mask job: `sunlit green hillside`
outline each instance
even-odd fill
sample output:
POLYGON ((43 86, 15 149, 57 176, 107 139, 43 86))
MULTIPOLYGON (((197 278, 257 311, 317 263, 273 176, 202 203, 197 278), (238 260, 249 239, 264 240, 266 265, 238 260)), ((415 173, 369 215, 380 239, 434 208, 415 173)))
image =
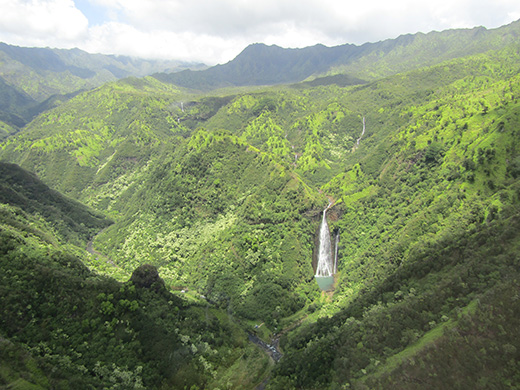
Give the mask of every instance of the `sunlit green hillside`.
POLYGON ((113 182, 124 182, 126 177, 145 167, 152 155, 158 153, 163 145, 173 143, 187 133, 177 120, 180 94, 177 89, 159 84, 152 79, 129 79, 118 83, 108 84, 93 91, 81 94, 57 108, 42 114, 17 136, 6 141, 3 146, 5 157, 10 160, 15 160, 39 175, 44 181, 60 191, 82 198, 78 195, 89 186, 101 186, 110 181, 110 187, 114 187, 113 182))
POLYGON ((340 384, 358 388, 417 388, 417 382, 426 388, 448 387, 509 388, 518 374, 511 362, 518 346, 509 336, 518 332, 518 307, 513 303, 518 290, 518 166, 519 82, 517 66, 500 67, 504 62, 494 62, 502 56, 516 53, 507 51, 496 56, 473 58, 469 61, 488 71, 474 76, 467 75, 433 91, 424 105, 411 105, 399 115, 408 122, 388 137, 376 150, 385 152, 374 165, 368 157, 330 181, 323 189, 341 201, 338 207, 343 214, 333 226, 341 232, 341 257, 339 279, 333 300, 326 311, 333 316, 305 326, 287 337, 285 347, 288 353, 278 368, 276 378, 271 384, 273 388, 333 388, 340 384), (453 354, 450 344, 459 348, 459 363, 446 359, 453 354))

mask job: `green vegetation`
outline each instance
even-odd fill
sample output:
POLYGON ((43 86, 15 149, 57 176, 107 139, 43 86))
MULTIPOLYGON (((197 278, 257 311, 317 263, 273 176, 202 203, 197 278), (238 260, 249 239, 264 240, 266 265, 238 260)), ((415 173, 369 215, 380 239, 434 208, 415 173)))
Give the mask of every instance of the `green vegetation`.
POLYGON ((253 388, 268 378, 267 389, 517 388, 519 376, 519 292, 520 194, 520 66, 517 43, 509 44, 519 23, 501 29, 504 38, 499 45, 495 31, 472 30, 401 38, 384 44, 373 54, 354 58, 347 74, 333 74, 295 85, 223 89, 199 95, 150 77, 124 79, 77 95, 41 114, 16 134, 6 125, 0 158, 37 174, 39 178, 10 163, 0 164, 1 293, 4 298, 0 326, 0 386, 35 388, 253 388), (334 293, 321 293, 313 279, 317 236, 322 210, 332 200, 334 204, 328 212, 330 229, 340 235, 339 264, 334 293), (268 342, 275 336, 285 356, 276 364, 248 338, 248 331, 268 342), (427 56, 450 45, 452 37, 459 37, 444 58, 429 62, 427 56), (374 81, 351 85, 352 75, 374 81), (421 51, 426 42, 436 42, 433 52, 421 51), (366 78, 352 70, 366 63, 366 78), (481 45, 462 46, 481 34, 481 45))
MULTIPOLYGON (((343 214, 333 227, 344 233, 340 253, 348 254, 340 264, 340 279, 329 312, 332 316, 304 326, 287 336, 283 345, 286 355, 277 369, 271 388, 335 388, 339 386, 357 388, 399 388, 436 387, 509 388, 518 373, 510 362, 512 355, 485 354, 486 348, 498 351, 505 343, 516 354, 516 343, 505 336, 517 332, 517 312, 514 307, 503 313, 503 302, 497 296, 518 290, 518 185, 515 162, 518 157, 517 128, 520 107, 517 99, 519 82, 513 61, 512 68, 505 67, 494 77, 465 77, 436 90, 421 108, 414 106, 401 111, 400 117, 409 121, 384 141, 389 153, 374 164, 367 159, 328 183, 324 189, 342 201, 338 206, 343 214), (439 348, 453 344, 471 356, 460 364, 446 358, 448 352, 439 348), (502 341, 488 336, 491 329, 508 326, 502 341), (476 299, 481 303, 476 312, 458 313, 476 299), (502 310, 501 320, 484 314, 487 310, 502 310), (469 341, 466 336, 469 327, 476 332, 469 341)), ((502 65, 507 64, 511 51, 505 50, 502 65)), ((471 58, 478 64, 485 62, 485 57, 471 58)), ((456 354, 463 360, 464 352, 456 354)))
POLYGON ((199 129, 185 146, 174 151, 166 150, 160 164, 150 169, 148 178, 134 190, 130 189, 132 197, 120 200, 128 205, 121 218, 98 237, 95 244, 106 249, 109 256, 117 260, 123 268, 131 270, 144 261, 158 265, 165 280, 175 286, 193 286, 217 305, 252 319, 261 319, 275 326, 276 320, 291 314, 305 304, 310 288, 302 286, 302 282, 312 276, 311 264, 315 223, 303 216, 306 210, 313 209, 317 196, 311 194, 297 176, 289 174, 285 169, 272 162, 269 156, 253 151, 239 139, 225 132, 211 133, 199 129), (273 306, 272 298, 276 296, 277 303, 273 306))
POLYGON ((180 70, 189 67, 193 69, 201 68, 200 64, 188 64, 178 61, 163 61, 138 59, 121 56, 90 54, 78 49, 67 50, 59 49, 17 47, 0 42, 0 120, 18 128, 22 127, 40 113, 56 106, 76 95, 80 92, 94 88, 111 81, 133 76, 142 77, 156 72, 180 70))
MULTIPOLYGON (((44 389, 53 388, 67 389, 88 388, 127 389, 162 388, 217 388, 223 385, 235 388, 251 388, 260 381, 268 366, 267 358, 255 347, 247 343, 247 335, 227 315, 203 301, 190 304, 167 291, 155 268, 150 265, 137 268, 128 282, 122 283, 97 275, 83 266, 87 254, 68 240, 77 225, 70 225, 55 231, 55 215, 47 213, 48 209, 57 210, 64 209, 71 218, 80 218, 89 223, 82 215, 86 207, 58 198, 62 203, 51 207, 45 196, 42 204, 35 198, 25 212, 15 204, 1 203, 0 224, 0 263, 1 267, 0 290, 2 301, 0 320, 1 337, 0 362, 0 386, 10 388, 44 389), (245 375, 246 367, 255 367, 257 375, 245 375)), ((32 190, 34 185, 44 188, 41 183, 22 180, 16 183, 5 183, 3 187, 27 193, 32 190)), ((21 174, 18 168, 6 166, 17 175, 21 174)))
POLYGON ((89 209, 78 202, 66 198, 57 192, 52 190, 33 175, 12 164, 0 163, 0 203, 9 204, 31 214, 38 214, 48 222, 56 233, 65 240, 76 245, 82 244, 93 235, 110 224, 101 214, 89 209))
MULTIPOLYGON (((36 48, 26 48, 8 45, 0 42, 0 56, 4 65, 1 72, 2 78, 15 90, 29 96, 36 101, 40 102, 56 94, 69 93, 77 90, 91 88, 97 84, 111 80, 109 71, 104 74, 99 74, 95 71, 87 68, 82 68, 71 64, 70 59, 60 58, 59 51, 50 49, 36 48)), ((77 57, 82 51, 68 51, 73 57, 77 57)), ((62 51, 64 55, 67 51, 62 51)))

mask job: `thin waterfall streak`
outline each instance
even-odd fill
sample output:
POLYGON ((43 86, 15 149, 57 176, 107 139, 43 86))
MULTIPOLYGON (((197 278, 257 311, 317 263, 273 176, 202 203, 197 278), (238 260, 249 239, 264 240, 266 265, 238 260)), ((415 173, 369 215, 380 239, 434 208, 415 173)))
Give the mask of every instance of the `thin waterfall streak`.
POLYGON ((363 126, 361 135, 357 140, 357 145, 359 145, 361 140, 365 133, 365 117, 363 117, 363 126))
POLYGON ((339 235, 339 229, 336 234, 335 241, 335 249, 334 266, 334 274, 338 273, 337 272, 337 267, 338 253, 339 235))

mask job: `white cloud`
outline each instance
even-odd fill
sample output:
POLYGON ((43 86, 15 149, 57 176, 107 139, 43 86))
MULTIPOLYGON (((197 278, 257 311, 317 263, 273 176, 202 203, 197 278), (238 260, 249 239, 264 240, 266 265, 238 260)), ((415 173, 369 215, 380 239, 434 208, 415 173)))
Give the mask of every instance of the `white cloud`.
POLYGON ((71 0, 0 0, 0 39, 9 43, 51 45, 63 47, 77 46, 88 51, 162 58, 170 58, 203 61, 210 64, 226 62, 234 57, 249 43, 260 42, 288 47, 301 47, 322 43, 329 46, 346 43, 359 44, 397 37, 402 34, 483 25, 491 29, 520 18, 520 2, 516 0, 438 0, 434 2, 411 0, 260 0, 77 0, 77 8, 71 0), (92 18, 92 10, 102 10, 88 28, 86 19, 79 9, 83 9, 92 18))
POLYGON ((237 55, 240 50, 249 42, 245 41, 231 41, 215 36, 209 36, 184 32, 176 32, 164 30, 148 31, 143 31, 127 24, 116 22, 112 22, 91 28, 89 40, 85 44, 85 50, 91 52, 112 53, 114 46, 118 48, 119 52, 128 55, 156 58, 204 61, 208 63, 217 62, 223 62, 237 55))
POLYGON ((0 0, 0 40, 27 45, 31 44, 40 45, 56 45, 69 47, 87 35, 88 20, 75 6, 73 0, 19 0, 15 1, 9 0, 0 0))

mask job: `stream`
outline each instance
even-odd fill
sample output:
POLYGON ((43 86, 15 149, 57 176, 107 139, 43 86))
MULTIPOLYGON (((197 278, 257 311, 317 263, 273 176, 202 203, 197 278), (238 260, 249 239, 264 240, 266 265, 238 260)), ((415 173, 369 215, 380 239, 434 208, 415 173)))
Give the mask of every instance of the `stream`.
POLYGON ((279 340, 275 339, 271 342, 274 344, 269 344, 265 342, 255 335, 249 332, 248 333, 248 337, 249 341, 257 345, 261 348, 277 363, 283 355, 278 348, 278 344, 279 340))
MULTIPOLYGON (((272 358, 275 363, 279 361, 283 355, 278 349, 279 337, 272 340, 272 344, 268 344, 252 333, 248 332, 248 337, 249 341, 255 344, 261 348, 266 354, 272 358)), ((269 374, 254 390, 264 390, 268 383, 271 375, 269 374)))
POLYGON ((102 233, 107 229, 105 228, 104 228, 95 235, 87 242, 86 249, 87 252, 95 256, 97 260, 102 259, 104 260, 113 266, 119 268, 119 266, 114 263, 114 261, 107 256, 100 252, 94 249, 93 244, 93 242, 98 235, 102 233))

